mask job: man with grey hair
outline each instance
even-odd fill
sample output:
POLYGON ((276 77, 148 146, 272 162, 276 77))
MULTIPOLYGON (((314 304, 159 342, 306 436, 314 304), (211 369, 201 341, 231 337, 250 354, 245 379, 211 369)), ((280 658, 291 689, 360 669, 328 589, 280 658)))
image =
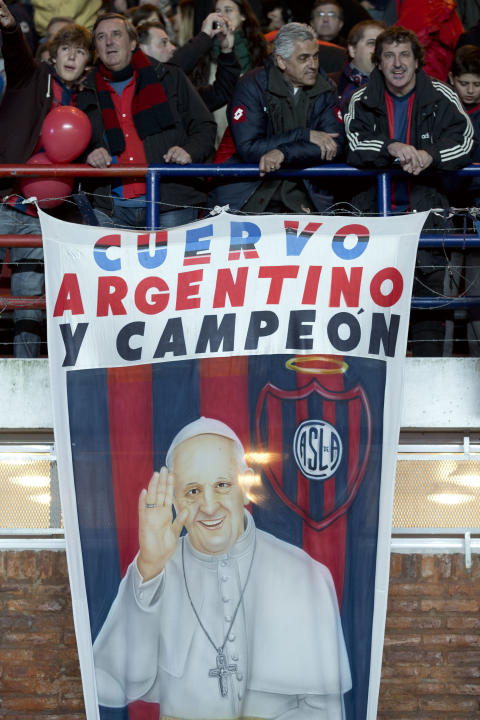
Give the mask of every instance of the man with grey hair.
POLYGON ((203 417, 183 427, 174 438, 166 455, 166 464, 139 495, 139 551, 119 587, 117 597, 94 644, 95 673, 100 705, 119 708, 134 700, 160 703, 161 718, 216 720, 223 719, 344 720, 343 695, 352 685, 334 585, 329 570, 302 550, 256 528, 251 514, 244 509, 253 474, 246 464, 243 445, 231 428, 216 419, 203 417), (180 538, 183 525, 188 533, 180 538))
POLYGON ((344 142, 343 125, 335 110, 336 97, 325 73, 319 69, 318 48, 315 32, 310 26, 300 23, 290 23, 279 30, 274 42, 274 51, 264 68, 258 68, 245 75, 238 83, 229 111, 229 123, 236 149, 236 161, 258 164, 262 180, 228 184, 218 189, 213 197, 218 204, 229 204, 231 209, 252 212, 322 212, 332 204, 332 196, 321 184, 306 180, 283 180, 271 174, 280 169, 308 167, 339 159, 344 142))

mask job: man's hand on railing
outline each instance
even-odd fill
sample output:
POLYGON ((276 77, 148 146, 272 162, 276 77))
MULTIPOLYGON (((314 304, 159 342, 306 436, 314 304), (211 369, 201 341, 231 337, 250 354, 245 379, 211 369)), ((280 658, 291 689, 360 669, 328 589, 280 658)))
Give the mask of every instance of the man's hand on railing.
POLYGON ((186 150, 181 147, 177 146, 172 146, 163 156, 165 163, 175 163, 181 165, 192 164, 192 159, 190 155, 186 150))
POLYGON ((336 155, 338 150, 338 146, 334 139, 340 134, 336 133, 329 133, 322 131, 310 130, 310 142, 315 144, 320 147, 322 160, 331 161, 336 155))
MULTIPOLYGON (((426 169, 432 164, 433 160, 432 156, 428 152, 424 150, 417 150, 418 154, 420 155, 421 161, 421 166, 412 171, 412 174, 417 175, 426 169)), ((410 171, 406 166, 402 166, 405 171, 410 172, 410 171)))
POLYGON ((98 168, 105 168, 110 166, 112 162, 112 158, 108 152, 105 148, 97 148, 89 153, 86 159, 86 162, 93 167, 98 168))
POLYGON ((260 177, 263 177, 266 173, 273 172, 279 169, 284 160, 284 156, 283 152, 278 149, 273 149, 261 157, 259 163, 260 177))
POLYGON ((0 27, 7 29, 12 28, 16 25, 16 21, 14 17, 9 10, 4 0, 0 0, 0 27))
POLYGON ((432 157, 426 150, 417 150, 414 146, 397 141, 388 144, 388 152, 399 161, 400 165, 404 171, 410 174, 417 175, 429 167, 433 161, 432 157))

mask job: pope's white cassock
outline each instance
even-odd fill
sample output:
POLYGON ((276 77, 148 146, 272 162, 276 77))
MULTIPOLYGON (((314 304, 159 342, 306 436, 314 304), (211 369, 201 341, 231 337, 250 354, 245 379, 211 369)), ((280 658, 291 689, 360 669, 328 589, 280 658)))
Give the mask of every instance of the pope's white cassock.
POLYGON ((289 720, 339 720, 343 718, 343 694, 351 688, 351 679, 334 586, 329 570, 309 557, 304 551, 255 528, 252 516, 246 512, 246 529, 228 555, 206 555, 194 549, 186 536, 180 539, 175 553, 159 576, 144 583, 134 560, 121 583, 115 601, 94 645, 94 659, 100 705, 119 707, 137 699, 160 703, 161 716, 194 720, 203 719, 262 718, 289 720), (206 631, 219 648, 225 642, 224 650, 228 667, 223 696, 216 672, 216 651, 207 637, 206 631), (186 582, 193 603, 204 629, 200 625, 186 591, 186 582), (182 564, 182 543, 184 547, 184 570, 182 564), (235 621, 230 629, 237 606, 235 621))

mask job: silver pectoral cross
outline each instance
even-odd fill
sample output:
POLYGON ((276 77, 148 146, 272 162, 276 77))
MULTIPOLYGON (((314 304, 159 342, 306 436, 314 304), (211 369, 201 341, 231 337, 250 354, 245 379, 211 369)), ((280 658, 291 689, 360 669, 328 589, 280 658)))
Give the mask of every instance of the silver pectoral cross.
POLYGON ((209 677, 214 677, 218 678, 221 697, 226 697, 228 694, 228 678, 230 674, 236 672, 237 668, 237 664, 227 664, 227 660, 222 648, 219 648, 217 652, 216 663, 217 667, 209 670, 209 677))

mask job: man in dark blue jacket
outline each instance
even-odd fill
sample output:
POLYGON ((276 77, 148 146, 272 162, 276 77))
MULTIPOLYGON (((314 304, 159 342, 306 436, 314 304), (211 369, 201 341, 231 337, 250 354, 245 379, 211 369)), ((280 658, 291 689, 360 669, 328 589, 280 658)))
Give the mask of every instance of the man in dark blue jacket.
POLYGON ((243 77, 238 84, 229 111, 229 123, 237 155, 236 159, 246 163, 258 163, 261 180, 227 184, 217 189, 213 200, 218 204, 229 204, 232 210, 242 209, 247 212, 301 212, 324 211, 332 202, 332 197, 322 186, 309 180, 282 179, 270 174, 282 168, 309 167, 338 158, 344 143, 343 125, 335 110, 336 97, 326 75, 319 70, 318 47, 315 32, 310 26, 298 23, 290 23, 279 30, 274 42, 274 52, 264 68, 254 70, 243 77))

